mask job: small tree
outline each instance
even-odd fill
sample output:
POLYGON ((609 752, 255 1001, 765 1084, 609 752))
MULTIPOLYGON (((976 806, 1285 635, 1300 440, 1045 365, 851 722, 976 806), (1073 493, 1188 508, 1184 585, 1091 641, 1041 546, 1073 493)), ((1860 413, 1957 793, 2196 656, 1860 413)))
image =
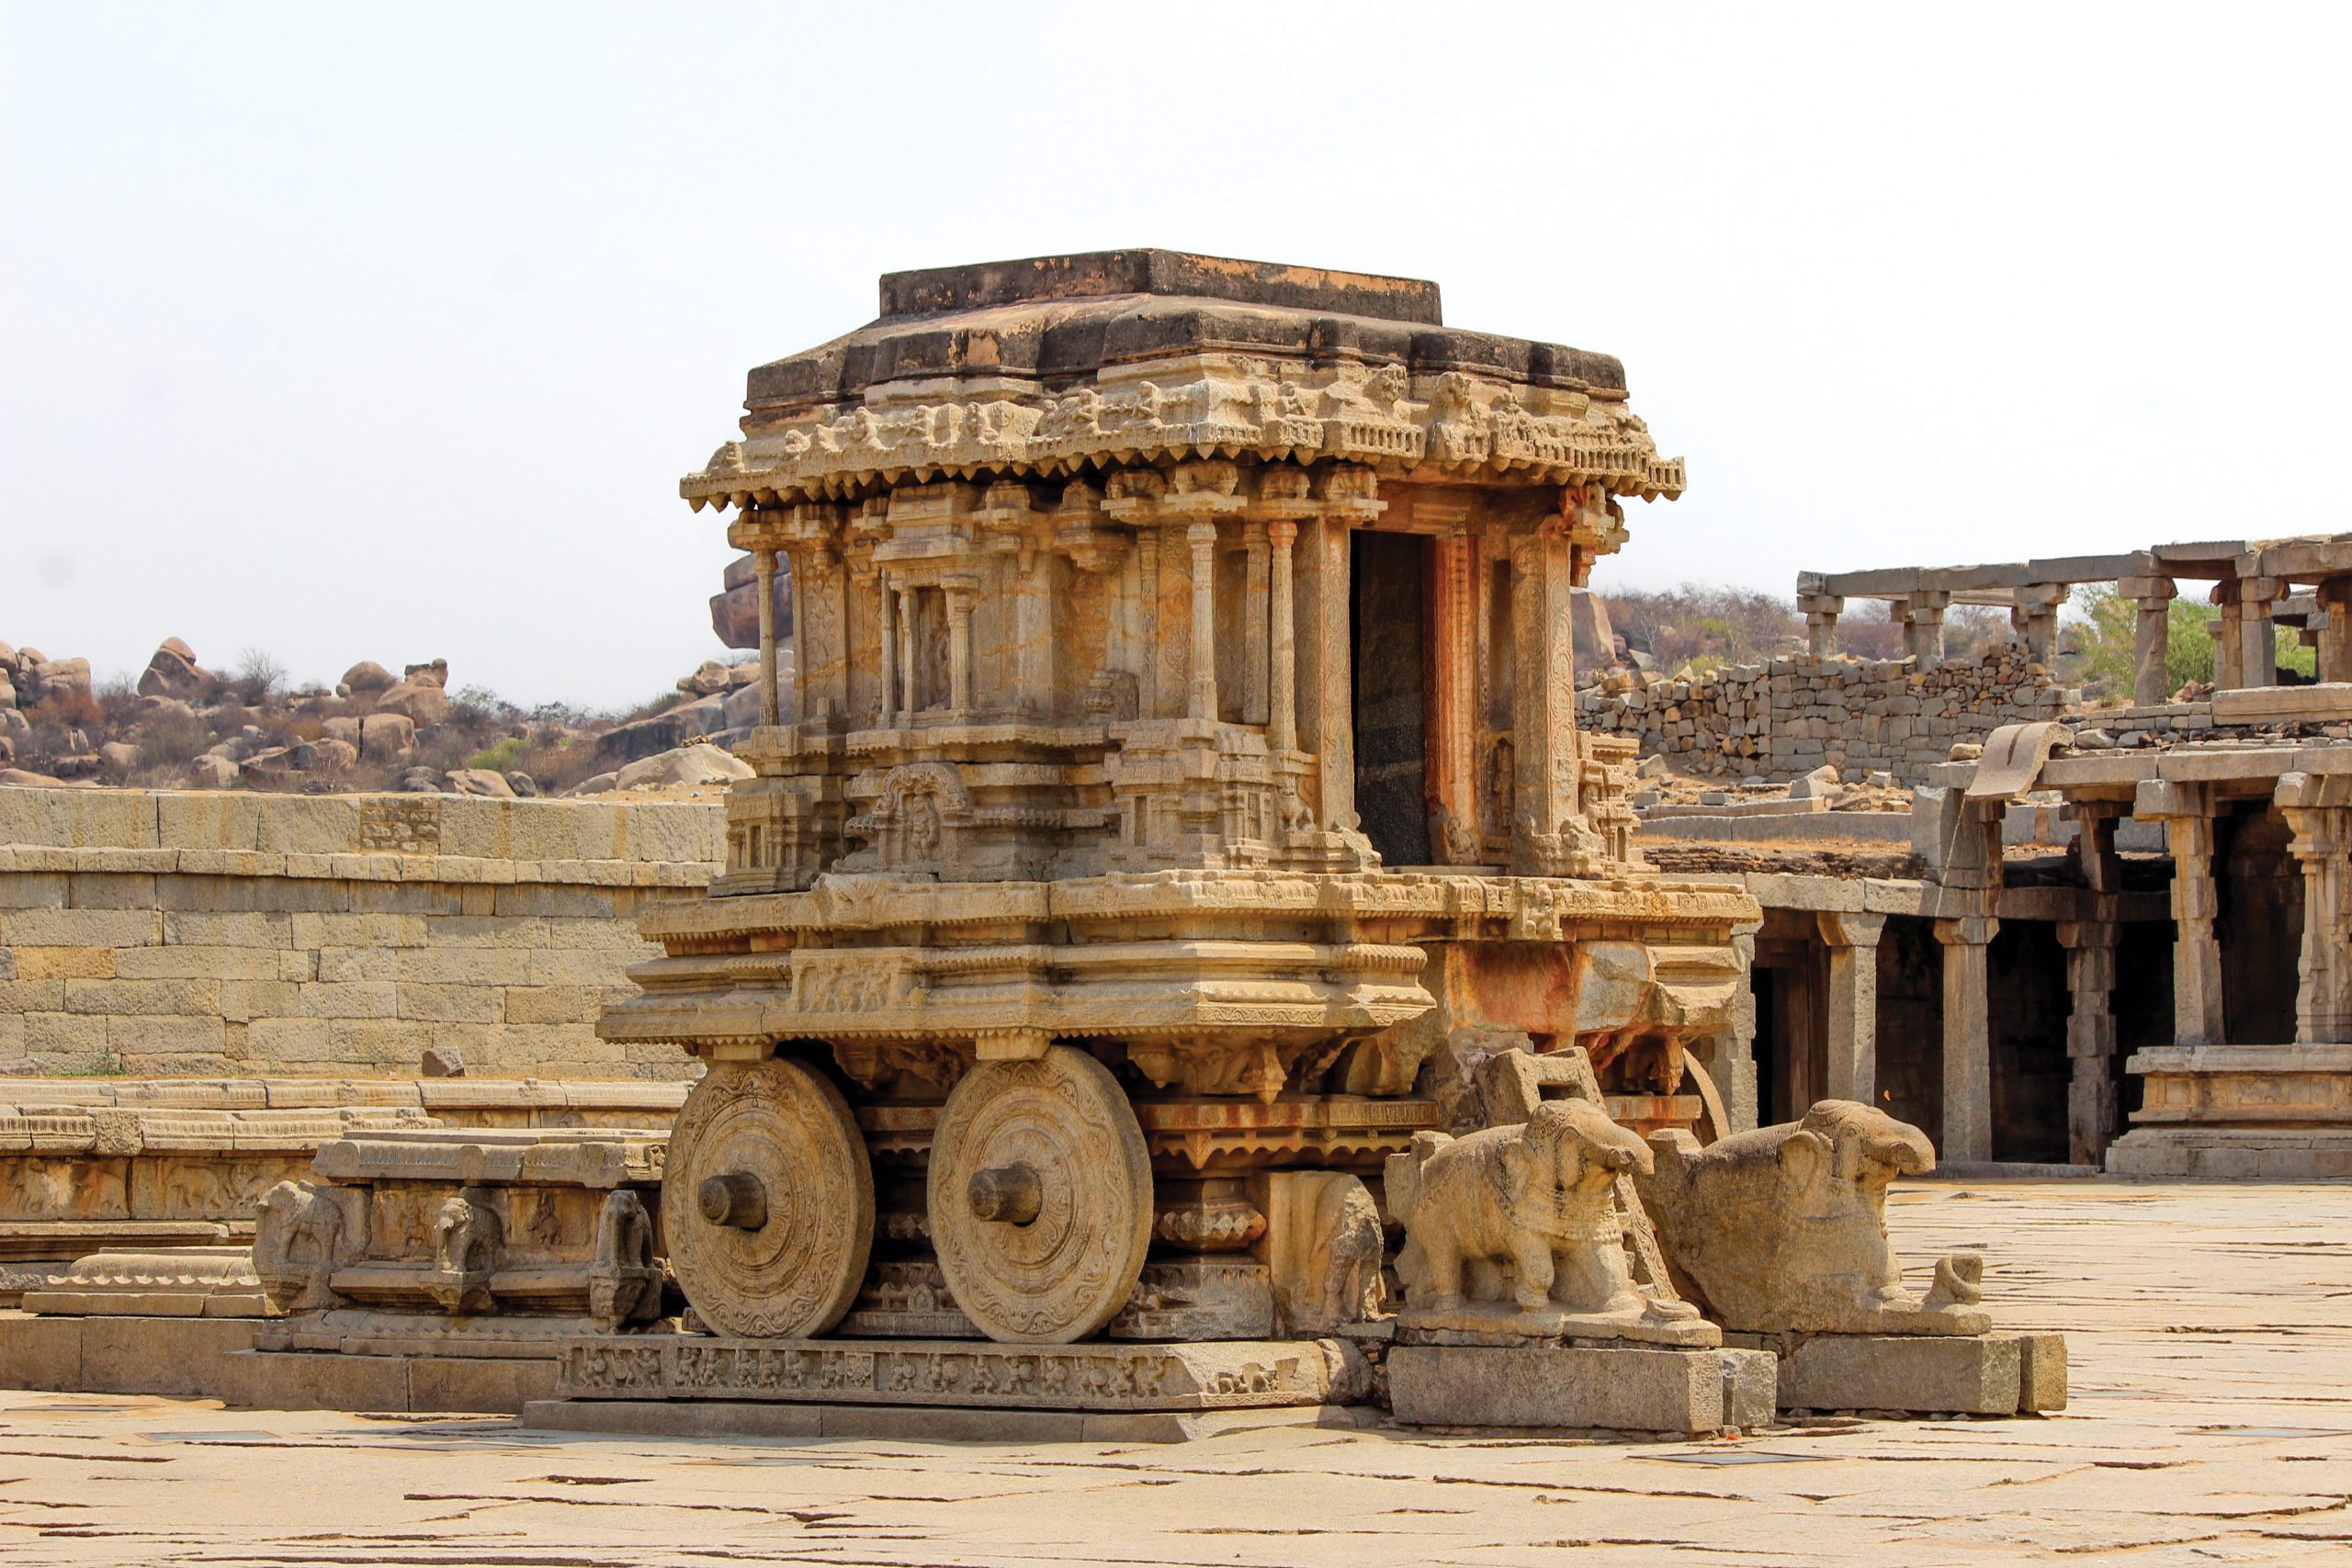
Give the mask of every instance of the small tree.
POLYGON ((260 707, 283 688, 287 676, 285 667, 266 650, 248 647, 239 656, 229 681, 240 702, 248 707, 260 707))
MULTIPOLYGON (((2070 630, 2068 653, 2074 663, 2073 678, 2111 702, 2130 702, 2135 686, 2138 604, 2119 594, 2113 584, 2088 584, 2077 589, 2073 602, 2084 618, 2070 630)), ((2165 695, 2192 682, 2210 682, 2213 676, 2214 640, 2208 627, 2219 618, 2216 607, 2177 597, 2169 604, 2166 625, 2165 695)))

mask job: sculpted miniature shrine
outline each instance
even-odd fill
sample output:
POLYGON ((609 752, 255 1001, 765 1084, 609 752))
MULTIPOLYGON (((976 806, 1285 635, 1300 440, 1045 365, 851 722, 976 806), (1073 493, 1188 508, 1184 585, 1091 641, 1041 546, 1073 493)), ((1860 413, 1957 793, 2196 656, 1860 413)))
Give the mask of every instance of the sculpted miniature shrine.
POLYGON ((1614 1424, 1695 1431, 1769 1417, 1770 1383, 1673 1290, 1629 1177, 1654 1164, 1644 1134, 1729 1130, 1701 1059, 1731 1028, 1745 892, 1662 877, 1631 848, 1634 746, 1576 728, 1571 594, 1626 535, 1625 502, 1679 495, 1683 465, 1659 454, 1610 356, 1444 327, 1432 284, 1137 250, 888 275, 873 324, 751 372, 742 429, 681 487, 771 579, 788 561, 796 644, 785 691, 767 592, 760 724, 728 805, 728 865, 703 897, 651 907, 639 929, 666 948, 598 1024, 608 1041, 674 1043, 707 1066, 670 1134, 662 1210, 668 1259, 705 1338, 575 1343, 564 1366, 572 1400, 804 1398, 1127 1411, 1362 1399, 1390 1345, 1416 1347, 1421 1419, 1477 1423, 1519 1373, 1502 1362, 1430 1368, 1427 1358, 1609 1346, 1662 1367, 1614 1424), (1503 1056, 1571 1068, 1572 1100, 1488 1117, 1479 1069, 1503 1056))

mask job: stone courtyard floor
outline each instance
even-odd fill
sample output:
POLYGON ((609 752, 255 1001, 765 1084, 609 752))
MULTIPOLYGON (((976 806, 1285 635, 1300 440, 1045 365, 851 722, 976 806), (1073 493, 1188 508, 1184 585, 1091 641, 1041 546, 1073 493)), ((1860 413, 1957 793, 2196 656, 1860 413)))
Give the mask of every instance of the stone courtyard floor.
POLYGON ((688 1441, 531 1435, 498 1420, 226 1410, 207 1402, 0 1393, 0 1564, 672 1564, 740 1562, 856 1564, 1514 1564, 1549 1562, 1930 1564, 2121 1559, 2145 1563, 2352 1562, 2352 1186, 1965 1180, 1898 1187, 1891 1206, 1899 1249, 1923 1273, 1941 1250, 1984 1248, 1988 1301, 2002 1326, 2065 1328, 2071 1339, 2075 1404, 2061 1416, 2019 1421, 1879 1423, 1774 1430, 1736 1442, 1609 1443, 1427 1437, 1396 1430, 1263 1429, 1171 1446, 981 1447, 903 1442, 688 1441))

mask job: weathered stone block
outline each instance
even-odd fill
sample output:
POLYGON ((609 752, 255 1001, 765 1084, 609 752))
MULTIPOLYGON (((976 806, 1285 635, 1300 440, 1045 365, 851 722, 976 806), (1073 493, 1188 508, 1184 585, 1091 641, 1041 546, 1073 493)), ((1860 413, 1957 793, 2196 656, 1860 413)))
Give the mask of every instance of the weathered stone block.
POLYGON ((1727 1425, 1726 1389, 1751 1412, 1756 1404, 1760 1375, 1747 1351, 1727 1365, 1724 1351, 1567 1347, 1519 1348, 1397 1346, 1390 1349, 1387 1365, 1392 1408, 1397 1420, 1414 1425, 1600 1428, 1630 1431, 1691 1433, 1717 1431, 1727 1425))
POLYGON ((2023 1356, 2018 1337, 2007 1336, 1961 1337, 1821 1335, 1802 1341, 1779 1368, 1779 1403, 1783 1410, 1873 1410, 2007 1416, 2021 1408, 2023 1356))

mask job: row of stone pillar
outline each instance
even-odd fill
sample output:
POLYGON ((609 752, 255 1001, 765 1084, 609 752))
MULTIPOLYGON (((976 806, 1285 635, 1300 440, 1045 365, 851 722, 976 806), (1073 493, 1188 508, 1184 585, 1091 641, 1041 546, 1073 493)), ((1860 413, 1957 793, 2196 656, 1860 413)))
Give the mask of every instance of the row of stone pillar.
MULTIPOLYGON (((2213 591, 2221 615, 2209 629, 2215 639, 2215 684, 2224 690, 2277 684, 2274 609, 2290 586, 2279 577, 2245 576, 2223 579, 2213 591)), ((2170 577, 2151 575, 2119 579, 2117 592, 2136 604, 2133 699, 2138 705, 2157 705, 2168 701, 2172 689, 2166 667, 2170 604, 2179 592, 2170 577)), ((2352 576, 2323 580, 2315 593, 2324 617, 2317 638, 2319 680, 2352 682, 2352 576)), ((1944 620, 1953 595, 1946 591, 1922 591, 1889 600, 1892 618, 1904 628, 1905 652, 1923 671, 1944 660, 1944 620)), ((2011 621, 2031 658, 2047 664, 2054 655, 2057 613, 2070 592, 2066 584, 2033 584, 2012 591, 2011 621)), ((1837 626, 1846 603, 1840 595, 1800 592, 1797 605, 1806 620, 1810 652, 1818 659, 1837 652, 1837 626)))

